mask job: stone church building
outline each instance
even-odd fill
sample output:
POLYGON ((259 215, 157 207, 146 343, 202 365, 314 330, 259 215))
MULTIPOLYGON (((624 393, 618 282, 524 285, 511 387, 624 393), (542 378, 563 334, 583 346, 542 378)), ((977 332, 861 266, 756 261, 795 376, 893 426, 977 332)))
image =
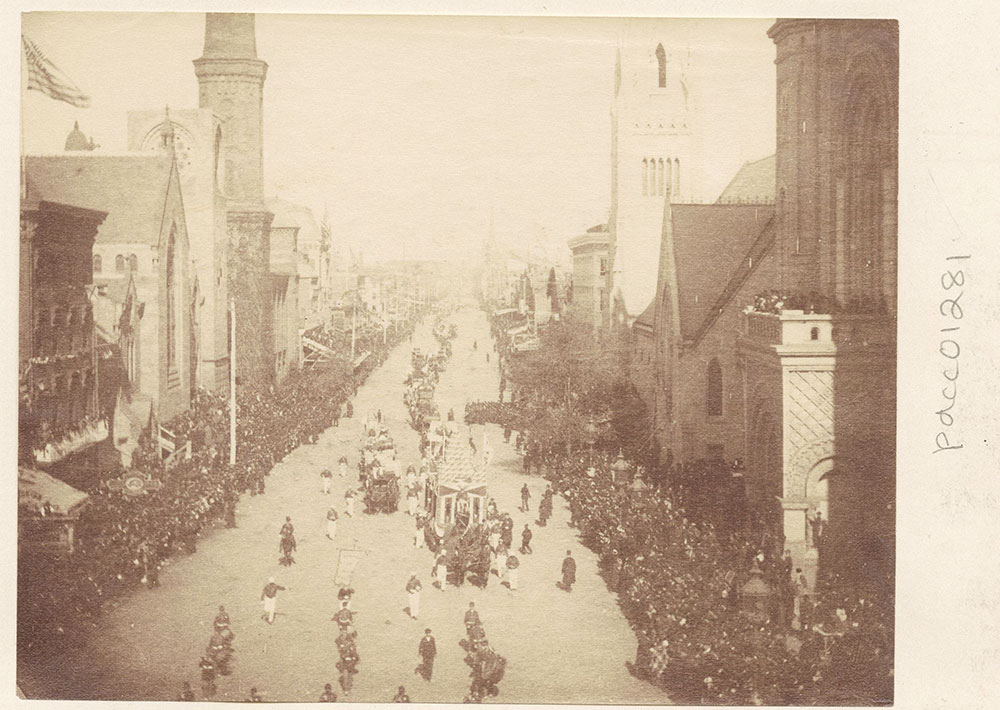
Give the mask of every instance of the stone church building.
POLYGON ((768 31, 777 48, 777 151, 774 160, 774 201, 759 197, 761 176, 768 177, 769 159, 745 167, 715 205, 682 204, 668 193, 660 202, 663 218, 651 343, 633 348, 652 355, 654 376, 645 389, 662 455, 678 462, 705 458, 743 462, 749 498, 811 576, 822 561, 839 572, 877 578, 891 572, 894 557, 897 209, 898 33, 895 21, 780 20, 768 31), (817 513, 824 522, 819 546, 813 536, 817 513))

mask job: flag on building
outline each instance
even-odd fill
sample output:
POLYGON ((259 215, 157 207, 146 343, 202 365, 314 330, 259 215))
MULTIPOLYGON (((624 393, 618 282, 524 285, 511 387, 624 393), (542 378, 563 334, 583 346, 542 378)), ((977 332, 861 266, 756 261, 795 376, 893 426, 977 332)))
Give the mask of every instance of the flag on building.
POLYGON ((34 42, 22 35, 22 47, 26 62, 27 70, 27 90, 36 90, 54 99, 68 103, 79 108, 89 108, 91 99, 84 93, 56 66, 47 58, 34 42))

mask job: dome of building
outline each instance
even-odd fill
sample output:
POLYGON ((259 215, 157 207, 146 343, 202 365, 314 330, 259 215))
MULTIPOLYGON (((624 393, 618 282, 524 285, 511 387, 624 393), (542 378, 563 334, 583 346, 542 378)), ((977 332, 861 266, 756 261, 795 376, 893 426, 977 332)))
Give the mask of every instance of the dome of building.
POLYGON ((93 144, 87 138, 79 128, 78 124, 75 120, 73 129, 68 135, 65 144, 64 151, 74 151, 93 150, 93 144))

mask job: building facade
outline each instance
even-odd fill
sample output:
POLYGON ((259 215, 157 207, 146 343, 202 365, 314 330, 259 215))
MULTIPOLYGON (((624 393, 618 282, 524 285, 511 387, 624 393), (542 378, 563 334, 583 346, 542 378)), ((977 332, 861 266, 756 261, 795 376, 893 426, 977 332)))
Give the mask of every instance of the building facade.
POLYGON ((573 291, 570 311, 571 317, 575 323, 588 327, 596 333, 603 328, 609 311, 608 278, 610 267, 610 236, 606 225, 596 225, 581 235, 572 238, 567 242, 573 257, 573 291))
MULTIPOLYGON (((190 258, 184 208, 176 162, 172 155, 139 154, 109 155, 84 153, 58 156, 27 156, 26 177, 40 191, 66 203, 82 205, 108 214, 98 229, 90 259, 89 282, 119 292, 124 301, 128 292, 127 282, 132 279, 142 314, 138 326, 138 345, 133 352, 136 358, 132 381, 133 406, 151 408, 157 420, 166 421, 188 409, 194 384, 191 359, 194 303, 194 273, 190 258)), ((106 333, 113 333, 117 324, 112 320, 99 324, 106 333)))
POLYGON ((225 184, 226 176, 222 137, 226 129, 218 115, 210 109, 133 111, 128 113, 128 145, 130 151, 161 153, 170 152, 176 155, 198 292, 194 317, 197 335, 193 357, 196 383, 212 392, 227 393, 229 384, 228 280, 225 184))
POLYGON ((629 24, 621 39, 616 60, 614 100, 612 112, 612 181, 609 229, 611 268, 608 275, 608 291, 614 304, 614 317, 629 325, 654 298, 657 280, 656 268, 662 225, 664 196, 669 194, 674 202, 694 200, 700 196, 701 138, 698 132, 698 113, 690 80, 692 56, 687 24, 672 21, 668 26, 643 21, 629 24))
POLYGON ((715 205, 665 205, 656 306, 656 358, 655 427, 658 440, 675 460, 712 458, 744 461, 749 497, 810 575, 822 564, 844 574, 875 578, 891 573, 894 550, 896 206, 898 80, 898 33, 893 21, 779 20, 769 31, 777 46, 778 122, 773 201, 759 198, 761 165, 751 169, 758 177, 735 180, 715 205), (824 520, 822 538, 815 538, 816 519, 824 520))
POLYGON ((31 466, 53 464, 81 449, 108 438, 108 421, 100 416, 97 394, 98 366, 92 305, 89 297, 91 250, 99 228, 108 215, 104 212, 61 202, 58 195, 49 194, 28 179, 28 194, 21 204, 20 236, 19 367, 19 460, 31 466))

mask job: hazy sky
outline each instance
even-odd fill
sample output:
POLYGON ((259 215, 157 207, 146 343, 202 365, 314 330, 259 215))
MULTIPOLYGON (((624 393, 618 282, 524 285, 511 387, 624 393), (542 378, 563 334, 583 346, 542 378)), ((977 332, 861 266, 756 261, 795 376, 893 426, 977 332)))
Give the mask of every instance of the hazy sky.
MULTIPOLYGON (((363 249, 367 260, 471 253, 481 247, 493 208, 499 241, 542 240, 567 256, 566 239, 607 218, 610 196, 610 116, 616 41, 625 19, 410 17, 258 14, 257 54, 270 64, 264 90, 264 192, 310 206, 319 218, 327 207, 335 235, 343 244, 363 249)), ((203 14, 84 13, 34 13, 24 16, 24 32, 94 100, 90 109, 76 109, 31 91, 23 100, 24 145, 27 152, 59 152, 74 121, 106 151, 125 150, 127 110, 197 107, 197 85, 191 61, 202 54, 203 14)), ((704 20, 698 25, 691 85, 702 111, 707 199, 715 198, 742 163, 774 152, 774 45, 766 35, 771 20, 704 20)))

